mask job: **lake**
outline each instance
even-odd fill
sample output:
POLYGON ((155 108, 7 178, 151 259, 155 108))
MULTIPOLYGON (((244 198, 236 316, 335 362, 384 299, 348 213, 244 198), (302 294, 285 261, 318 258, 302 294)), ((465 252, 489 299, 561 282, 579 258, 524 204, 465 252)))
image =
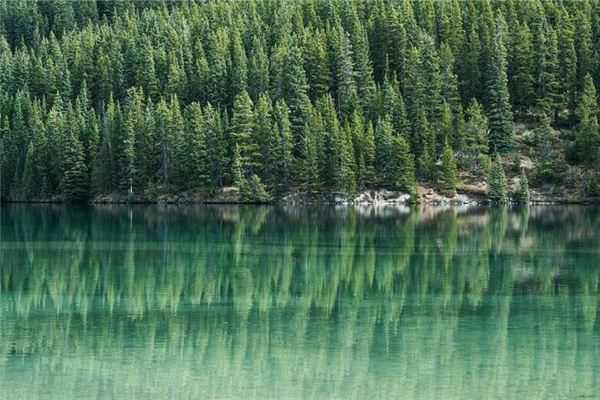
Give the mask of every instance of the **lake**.
POLYGON ((453 208, 217 206, 179 207, 139 206, 70 207, 54 205, 2 205, 0 214, 0 399, 227 399, 232 398, 255 399, 563 399, 600 398, 600 209, 580 206, 541 206, 502 208, 453 208))

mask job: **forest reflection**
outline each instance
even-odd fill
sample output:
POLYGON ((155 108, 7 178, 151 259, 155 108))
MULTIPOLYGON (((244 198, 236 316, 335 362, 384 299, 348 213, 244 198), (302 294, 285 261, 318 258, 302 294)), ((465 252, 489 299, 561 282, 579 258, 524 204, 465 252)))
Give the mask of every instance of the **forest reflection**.
POLYGON ((600 266, 600 215, 597 208, 544 206, 513 208, 327 208, 252 206, 162 207, 81 207, 2 205, 0 253, 0 384, 21 374, 30 382, 12 386, 15 397, 45 397, 49 380, 61 379, 51 386, 55 398, 68 397, 85 390, 89 397, 156 397, 335 398, 459 398, 466 393, 477 393, 480 399, 512 396, 559 397, 597 393, 600 352, 598 314, 600 266))

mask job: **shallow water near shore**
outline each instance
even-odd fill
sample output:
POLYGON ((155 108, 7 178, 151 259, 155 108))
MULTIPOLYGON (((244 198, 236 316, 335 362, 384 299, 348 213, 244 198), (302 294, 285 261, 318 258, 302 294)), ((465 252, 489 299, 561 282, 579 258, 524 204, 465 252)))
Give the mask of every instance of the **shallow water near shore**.
POLYGON ((482 207, 337 207, 219 206, 158 207, 28 205, 13 204, 0 207, 0 399, 136 399, 161 398, 410 399, 553 399, 600 398, 600 208, 580 206, 482 207))

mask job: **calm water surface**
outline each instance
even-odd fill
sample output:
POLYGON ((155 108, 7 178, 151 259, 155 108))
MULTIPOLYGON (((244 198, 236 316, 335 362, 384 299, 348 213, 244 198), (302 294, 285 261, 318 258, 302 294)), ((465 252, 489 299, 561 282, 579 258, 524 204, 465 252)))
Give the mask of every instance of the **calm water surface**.
POLYGON ((0 208, 0 399, 202 399, 206 398, 281 399, 567 399, 600 398, 600 210, 582 207, 535 207, 514 209, 292 208, 270 207, 73 207, 11 205, 0 208))

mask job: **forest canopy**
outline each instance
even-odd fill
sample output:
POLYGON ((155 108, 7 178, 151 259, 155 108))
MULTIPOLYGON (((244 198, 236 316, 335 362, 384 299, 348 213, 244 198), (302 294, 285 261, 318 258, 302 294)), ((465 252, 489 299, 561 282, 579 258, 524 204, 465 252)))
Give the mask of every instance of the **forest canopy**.
POLYGON ((507 194, 505 174, 522 175, 520 187, 545 183, 575 185, 578 178, 590 195, 597 194, 600 138, 596 89, 600 81, 600 2, 588 1, 385 1, 381 0, 303 1, 42 1, 0 1, 0 195, 3 200, 60 199, 81 202, 109 192, 130 196, 152 193, 198 190, 208 193, 235 184, 247 200, 266 200, 297 189, 308 193, 337 192, 351 195, 368 188, 389 188, 413 193, 420 182, 454 193, 462 180, 487 181, 501 201, 507 194), (520 165, 520 154, 534 161, 527 171, 520 165), (511 172, 506 165, 516 159, 511 172))

